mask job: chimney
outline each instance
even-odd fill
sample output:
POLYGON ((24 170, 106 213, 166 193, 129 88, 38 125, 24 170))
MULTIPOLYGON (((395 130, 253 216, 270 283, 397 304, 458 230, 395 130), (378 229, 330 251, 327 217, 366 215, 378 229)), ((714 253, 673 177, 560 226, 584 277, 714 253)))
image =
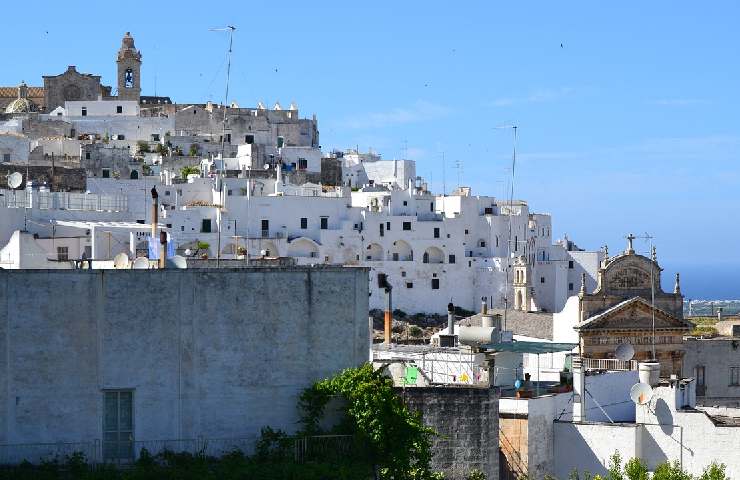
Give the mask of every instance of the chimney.
POLYGON ((481 313, 482 315, 486 315, 487 313, 487 296, 486 298, 485 296, 481 298, 481 313))
POLYGON ((448 330, 447 334, 449 335, 453 335, 455 334, 454 311, 454 306, 452 302, 448 303, 448 330))
POLYGON ((384 313, 384 341, 385 345, 390 346, 392 338, 391 336, 392 312, 392 301, 391 292, 392 288, 387 279, 387 275, 383 273, 378 273, 377 277, 378 287, 385 290, 385 295, 386 305, 384 313))
MULTIPOLYGON (((158 234, 158 194, 156 190, 156 187, 152 187, 151 192, 152 200, 152 204, 151 237, 153 241, 157 238, 158 234)), ((162 252, 160 252, 159 259, 159 264, 161 269, 162 252)))
POLYGON ((582 363, 582 358, 574 356, 572 361, 573 375, 573 415, 572 419, 574 423, 582 422, 586 421, 585 394, 585 374, 582 363))
POLYGON ((164 231, 160 231, 160 246, 159 253, 158 266, 160 269, 164 269, 166 264, 167 242, 167 233, 164 231))

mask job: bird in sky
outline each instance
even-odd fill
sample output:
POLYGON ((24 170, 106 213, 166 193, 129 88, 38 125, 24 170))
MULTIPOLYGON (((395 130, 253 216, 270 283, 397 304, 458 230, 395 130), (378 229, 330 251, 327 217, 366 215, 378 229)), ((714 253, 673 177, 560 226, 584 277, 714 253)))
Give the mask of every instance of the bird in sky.
POLYGON ((563 43, 561 43, 560 46, 561 48, 565 48, 563 46, 563 43))

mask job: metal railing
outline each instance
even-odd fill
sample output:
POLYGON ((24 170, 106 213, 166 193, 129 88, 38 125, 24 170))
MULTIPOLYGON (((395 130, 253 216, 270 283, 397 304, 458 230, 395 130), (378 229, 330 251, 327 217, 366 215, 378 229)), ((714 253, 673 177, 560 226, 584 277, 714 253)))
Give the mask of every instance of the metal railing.
MULTIPOLYGON (((217 458, 236 451, 249 455, 254 454, 259 440, 257 436, 236 438, 207 438, 102 442, 97 440, 82 442, 35 443, 0 445, 0 465, 16 465, 25 461, 35 464, 56 460, 62 462, 73 455, 81 453, 89 464, 111 463, 116 464, 130 464, 141 458, 144 451, 152 457, 168 452, 178 454, 184 453, 217 458)), ((320 435, 307 437, 286 437, 280 440, 281 447, 280 457, 300 463, 313 460, 341 459, 348 456, 361 454, 365 450, 353 435, 320 435)))
POLYGON ((638 362, 635 360, 624 361, 616 359, 603 359, 582 357, 582 363, 584 370, 625 371, 637 370, 638 366, 638 362))
POLYGON ((31 208, 36 207, 42 210, 50 210, 54 209, 61 210, 86 211, 111 211, 116 212, 128 210, 127 197, 123 195, 108 195, 62 192, 35 191, 31 192, 27 190, 0 190, 0 207, 13 208, 31 208))

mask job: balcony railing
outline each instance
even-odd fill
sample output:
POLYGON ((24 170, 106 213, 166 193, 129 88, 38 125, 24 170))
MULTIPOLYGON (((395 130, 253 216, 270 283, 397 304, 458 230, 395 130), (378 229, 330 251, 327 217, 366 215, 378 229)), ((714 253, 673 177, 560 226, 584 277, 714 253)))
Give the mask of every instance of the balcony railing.
POLYGON ((638 362, 636 360, 624 361, 616 359, 608 359, 586 358, 585 356, 582 360, 582 364, 585 370, 623 371, 628 371, 637 370, 638 366, 638 362))

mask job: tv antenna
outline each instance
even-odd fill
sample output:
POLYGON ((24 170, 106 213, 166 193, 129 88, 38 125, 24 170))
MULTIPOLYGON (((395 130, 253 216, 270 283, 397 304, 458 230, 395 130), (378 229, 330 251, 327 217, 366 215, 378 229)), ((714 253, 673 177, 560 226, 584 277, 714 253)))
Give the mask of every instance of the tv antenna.
POLYGON ((635 353, 634 347, 629 343, 622 343, 616 348, 615 353, 615 358, 621 361, 626 362, 632 360, 635 353))
POLYGON ((651 352, 653 361, 657 361, 655 346, 655 295, 654 272, 657 267, 657 262, 656 251, 653 242, 653 236, 646 232, 643 235, 637 236, 630 234, 627 238, 630 250, 631 250, 632 240, 637 239, 643 239, 649 242, 651 259, 653 261, 653 265, 651 265, 650 275, 651 297, 651 309, 652 325, 651 327, 652 333, 651 352))
POLYGON ((651 386, 645 383, 640 382, 632 386, 630 390, 630 397, 633 402, 638 405, 644 405, 650 402, 653 395, 653 390, 651 386))
POLYGON ((508 231, 507 254, 506 277, 505 283, 504 304, 505 304, 503 322, 503 328, 505 331, 507 318, 509 283, 509 275, 511 267, 511 255, 512 233, 512 215, 513 209, 514 187, 516 160, 517 132, 518 125, 504 125, 495 127, 495 129, 512 129, 513 133, 513 143, 512 158, 511 179, 509 205, 508 218, 508 231))
MULTIPOLYGON (((222 178, 225 171, 225 150, 226 128, 228 101, 230 78, 230 71, 232 54, 233 40, 233 34, 236 29, 234 26, 229 25, 221 28, 211 28, 210 31, 224 31, 229 32, 229 45, 227 53, 227 64, 225 94, 223 109, 221 145, 221 167, 217 176, 217 184, 219 193, 222 195, 223 191, 223 185, 222 178)), ((218 210, 219 217, 218 220, 218 249, 216 259, 217 268, 220 264, 220 256, 221 216, 221 206, 218 210)), ((223 198, 219 201, 223 205, 224 203, 223 198)))
POLYGON ((121 252, 114 257, 114 269, 126 269, 130 268, 129 258, 127 254, 123 252, 121 252))
POLYGON ((8 186, 12 189, 14 189, 19 188, 23 180, 23 177, 21 173, 17 172, 13 172, 7 176, 7 180, 8 186))

